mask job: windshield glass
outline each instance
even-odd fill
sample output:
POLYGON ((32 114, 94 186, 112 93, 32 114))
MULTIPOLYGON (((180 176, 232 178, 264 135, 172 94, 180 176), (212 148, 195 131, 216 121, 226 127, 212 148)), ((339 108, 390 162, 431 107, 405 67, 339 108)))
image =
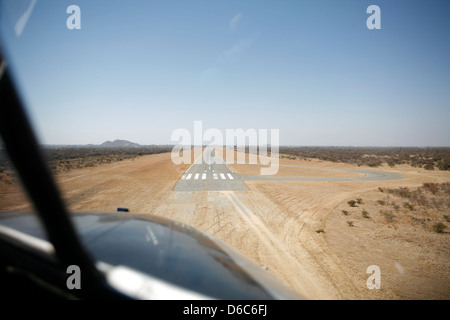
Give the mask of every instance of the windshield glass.
MULTIPOLYGON (((450 209, 448 186, 450 179, 450 81, 449 2, 445 1, 57 1, 24 0, 1 2, 1 44, 8 66, 67 208, 72 212, 114 213, 137 217, 153 214, 193 227, 233 247, 294 290, 309 298, 351 298, 386 299, 449 298, 450 284, 448 232, 450 209)), ((24 197, 14 197, 8 163, 0 159, 1 212, 32 210, 24 197)), ((146 242, 154 241, 149 232, 146 242)))

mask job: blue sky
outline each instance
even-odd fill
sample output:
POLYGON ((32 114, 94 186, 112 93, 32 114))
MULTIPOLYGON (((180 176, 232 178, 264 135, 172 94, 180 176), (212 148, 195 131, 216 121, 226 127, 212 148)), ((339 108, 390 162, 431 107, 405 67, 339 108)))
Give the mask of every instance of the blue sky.
MULTIPOLYGON (((203 129, 280 129, 280 145, 389 146, 450 146, 450 0, 416 1, 349 0, 261 1, 49 1, 37 0, 20 37, 13 31, 18 11, 10 1, 2 1, 1 23, 2 39, 10 64, 41 142, 47 144, 98 144, 107 140, 124 139, 143 144, 168 144, 173 130, 179 128, 193 130, 194 121, 203 121, 203 129), (74 4, 81 8, 81 30, 70 30, 66 27, 67 7, 74 4), (368 30, 366 8, 377 4, 381 10, 381 30, 368 30)), ((27 8, 32 0, 14 1, 27 8)))

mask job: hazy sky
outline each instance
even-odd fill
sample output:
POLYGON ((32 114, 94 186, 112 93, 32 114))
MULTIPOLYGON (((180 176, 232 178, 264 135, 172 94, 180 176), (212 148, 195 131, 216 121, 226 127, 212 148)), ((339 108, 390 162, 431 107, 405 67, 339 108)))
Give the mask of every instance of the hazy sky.
POLYGON ((203 129, 280 129, 280 145, 399 146, 450 146, 450 1, 377 0, 219 1, 76 1, 2 0, 1 25, 3 44, 41 142, 47 144, 98 144, 107 140, 124 139, 143 144, 168 144, 173 130, 180 127, 193 131, 194 121, 203 121, 203 129), (68 5, 77 4, 81 10, 81 30, 69 30, 66 25, 68 5), (381 10, 381 30, 368 30, 366 8, 377 4, 381 10))

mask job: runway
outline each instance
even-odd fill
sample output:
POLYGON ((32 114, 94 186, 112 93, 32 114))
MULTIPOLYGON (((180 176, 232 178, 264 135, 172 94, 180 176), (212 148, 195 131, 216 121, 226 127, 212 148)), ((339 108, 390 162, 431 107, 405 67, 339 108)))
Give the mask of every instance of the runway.
POLYGON ((370 170, 348 169, 331 168, 310 166, 279 164, 279 166, 294 167, 357 173, 363 175, 359 177, 301 177, 266 175, 254 175, 240 174, 233 172, 223 159, 215 154, 213 148, 205 148, 201 155, 194 162, 183 175, 174 188, 175 191, 200 191, 204 190, 215 191, 225 191, 248 190, 247 186, 242 182, 245 181, 263 180, 268 181, 371 181, 401 179, 404 175, 390 172, 370 170))
POLYGON ((201 156, 198 157, 177 183, 174 189, 176 191, 199 191, 204 190, 219 191, 249 190, 242 181, 240 175, 233 172, 223 160, 223 159, 214 154, 214 149, 209 148, 205 148, 201 156))

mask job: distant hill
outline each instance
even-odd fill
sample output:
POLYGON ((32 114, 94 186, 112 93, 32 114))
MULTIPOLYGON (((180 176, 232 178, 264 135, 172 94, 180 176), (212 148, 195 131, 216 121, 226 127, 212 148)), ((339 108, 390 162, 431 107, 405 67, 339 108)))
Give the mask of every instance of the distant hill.
POLYGON ((101 144, 100 147, 107 148, 136 148, 141 147, 141 145, 136 143, 131 142, 126 140, 115 140, 113 141, 107 141, 101 144))

